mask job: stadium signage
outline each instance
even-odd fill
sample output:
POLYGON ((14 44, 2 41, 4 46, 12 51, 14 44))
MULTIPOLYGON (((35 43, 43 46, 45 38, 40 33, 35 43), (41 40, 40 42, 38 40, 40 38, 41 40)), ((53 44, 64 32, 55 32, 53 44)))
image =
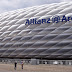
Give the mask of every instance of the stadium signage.
POLYGON ((31 19, 26 19, 25 25, 26 25, 39 24, 48 23, 48 24, 52 22, 53 23, 64 22, 65 21, 66 22, 72 20, 72 16, 68 17, 67 18, 64 14, 61 19, 60 16, 53 17, 51 20, 50 18, 44 19, 35 19, 37 18, 31 19))

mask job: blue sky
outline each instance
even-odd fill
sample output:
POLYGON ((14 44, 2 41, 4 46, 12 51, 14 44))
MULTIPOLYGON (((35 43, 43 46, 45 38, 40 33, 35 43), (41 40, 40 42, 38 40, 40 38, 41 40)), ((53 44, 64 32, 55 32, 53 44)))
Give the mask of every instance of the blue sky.
POLYGON ((45 4, 56 3, 70 1, 72 1, 72 0, 0 0, 0 13, 8 11, 10 11, 18 9, 32 6, 45 4))

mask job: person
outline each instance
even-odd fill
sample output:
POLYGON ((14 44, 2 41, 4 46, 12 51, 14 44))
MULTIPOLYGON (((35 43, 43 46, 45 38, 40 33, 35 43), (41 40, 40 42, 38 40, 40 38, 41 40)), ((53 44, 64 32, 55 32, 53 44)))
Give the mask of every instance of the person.
POLYGON ((16 71, 17 63, 18 62, 15 62, 14 64, 14 68, 16 71))
POLYGON ((21 63, 21 67, 23 70, 23 60, 21 63))

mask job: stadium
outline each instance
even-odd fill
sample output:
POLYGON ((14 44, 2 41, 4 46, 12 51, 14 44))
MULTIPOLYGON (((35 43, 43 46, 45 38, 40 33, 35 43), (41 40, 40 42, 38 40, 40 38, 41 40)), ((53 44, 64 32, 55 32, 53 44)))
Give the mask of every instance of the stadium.
POLYGON ((54 60, 68 60, 72 59, 72 2, 64 2, 60 3, 46 4, 43 5, 30 7, 22 9, 20 9, 16 10, 3 13, 0 14, 0 58, 18 59, 44 59, 51 60, 49 59, 54 60), (39 23, 34 24, 33 19, 35 19, 39 20, 39 22, 39 23), (40 22, 41 21, 40 20, 44 19, 49 20, 49 23, 44 22, 46 21, 40 22), (63 21, 61 21, 61 20, 63 16, 65 16, 63 21), (30 23, 25 22, 28 20, 31 20, 30 23), (58 18, 56 17, 60 17, 59 21, 57 20, 58 18), (54 18, 54 22, 52 22, 53 19, 51 18, 54 18))

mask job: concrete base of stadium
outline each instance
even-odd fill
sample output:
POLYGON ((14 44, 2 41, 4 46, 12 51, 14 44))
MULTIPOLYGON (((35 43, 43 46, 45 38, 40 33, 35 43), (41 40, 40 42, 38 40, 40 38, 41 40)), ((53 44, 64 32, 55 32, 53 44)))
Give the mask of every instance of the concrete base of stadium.
POLYGON ((72 65, 72 60, 46 60, 34 59, 4 59, 0 58, 0 63, 15 63, 13 62, 17 61, 17 63, 21 63, 22 60, 24 63, 25 64, 37 65, 42 64, 47 64, 60 65, 72 65))
POLYGON ((37 59, 31 59, 30 64, 33 65, 39 65, 39 60, 37 59))

